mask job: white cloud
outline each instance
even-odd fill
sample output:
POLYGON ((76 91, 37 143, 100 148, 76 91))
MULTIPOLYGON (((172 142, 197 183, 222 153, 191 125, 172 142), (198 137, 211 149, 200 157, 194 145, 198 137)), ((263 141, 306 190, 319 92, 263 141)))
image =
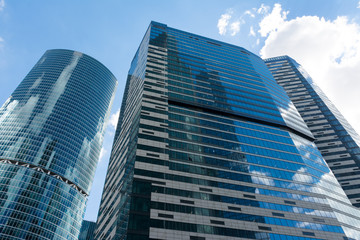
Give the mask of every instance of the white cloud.
POLYGON ((334 103, 345 117, 360 134, 360 108, 356 107, 360 99, 358 92, 360 88, 360 25, 352 21, 349 21, 347 17, 338 17, 334 20, 326 20, 317 16, 307 16, 297 17, 296 19, 286 20, 287 12, 282 10, 280 4, 275 4, 271 13, 265 16, 259 25, 261 36, 267 36, 265 43, 259 54, 265 58, 283 55, 287 55, 293 58, 303 66, 316 83, 334 103))
POLYGON ((254 30, 253 26, 251 26, 250 29, 249 35, 252 36, 254 36, 255 38, 256 34, 254 30))
POLYGON ((225 35, 226 33, 227 27, 229 23, 229 21, 233 12, 231 9, 226 11, 228 12, 226 13, 221 15, 220 19, 218 21, 217 28, 218 26, 219 34, 221 35, 225 35))
POLYGON ((111 115, 110 118, 109 122, 110 126, 114 128, 115 129, 116 129, 118 120, 119 119, 120 109, 118 109, 117 112, 111 115))
POLYGON ((357 8, 360 8, 360 2, 359 0, 357 8))
POLYGON ((5 44, 5 40, 1 37, 0 38, 0 51, 1 53, 4 48, 5 44))
MULTIPOLYGON (((249 26, 258 19, 258 12, 260 12, 264 14, 268 11, 269 7, 262 5, 260 9, 254 8, 245 11, 241 14, 237 14, 234 10, 233 8, 227 9, 225 13, 221 15, 220 19, 218 21, 217 27, 220 35, 227 35, 234 36, 238 34, 238 33, 242 33, 243 34, 241 26, 247 23, 248 23, 249 26)), ((251 31, 248 35, 255 36, 256 36, 256 31, 254 30, 254 26, 251 26, 251 31)))
POLYGON ((270 8, 270 7, 263 4, 262 3, 259 9, 257 9, 257 13, 260 14, 264 14, 268 13, 268 12, 270 8))
POLYGON ((238 21, 231 23, 230 28, 230 29, 232 32, 231 31, 231 36, 235 36, 240 30, 240 28, 241 22, 239 21, 238 21))
POLYGON ((250 17, 255 18, 255 14, 253 13, 249 10, 248 10, 244 12, 245 15, 249 15, 250 17))
POLYGON ((4 9, 5 5, 5 0, 0 0, 0 11, 2 11, 4 9))
POLYGON ((265 37, 270 33, 276 30, 279 26, 283 25, 287 17, 288 11, 282 11, 281 5, 279 4, 274 4, 274 8, 273 8, 271 13, 266 15, 259 24, 260 28, 258 32, 260 33, 262 37, 265 37))
POLYGON ((107 150, 103 147, 102 147, 100 152, 99 161, 100 162, 101 162, 103 157, 104 157, 107 152, 107 150))

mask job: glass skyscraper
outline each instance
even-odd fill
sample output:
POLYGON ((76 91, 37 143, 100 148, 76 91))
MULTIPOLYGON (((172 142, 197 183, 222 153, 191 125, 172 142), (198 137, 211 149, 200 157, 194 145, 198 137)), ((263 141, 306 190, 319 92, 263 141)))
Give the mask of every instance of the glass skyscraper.
POLYGON ((101 149, 105 126, 113 99, 117 81, 110 71, 98 61, 82 53, 68 50, 49 50, 41 58, 0 109, 0 239, 77 239, 84 213, 86 201, 90 188, 101 149))
POLYGON ((360 207, 360 137, 354 130, 337 109, 314 82, 301 65, 291 58, 287 56, 279 56, 281 57, 270 58, 265 60, 270 70, 277 81, 285 90, 302 116, 315 138, 316 145, 320 151, 350 200, 354 206, 360 207))
POLYGON ((96 227, 96 223, 91 221, 83 220, 78 240, 94 240, 94 232, 96 227))
POLYGON ((357 209, 352 206, 313 142, 313 136, 285 92, 276 82, 262 59, 243 48, 175 29, 152 21, 131 64, 129 72, 101 202, 95 234, 95 239, 125 239, 129 240, 150 239, 184 239, 188 240, 225 239, 300 240, 339 239, 360 239, 360 219, 351 214, 358 214, 357 209))

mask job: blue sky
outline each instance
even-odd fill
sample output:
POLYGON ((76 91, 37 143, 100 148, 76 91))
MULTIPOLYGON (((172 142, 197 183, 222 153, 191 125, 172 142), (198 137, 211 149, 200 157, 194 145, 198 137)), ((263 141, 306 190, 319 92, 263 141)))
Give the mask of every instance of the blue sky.
POLYGON ((360 97, 358 93, 360 86, 360 0, 320 0, 284 1, 196 0, 171 0, 134 1, 129 0, 87 1, 60 1, 0 0, 0 104, 4 102, 47 49, 61 48, 77 50, 94 57, 110 69, 119 81, 118 88, 104 142, 103 153, 99 163, 88 205, 85 219, 95 221, 99 204, 114 133, 114 125, 117 119, 116 114, 120 106, 128 69, 139 44, 151 20, 164 23, 172 27, 241 46, 263 57, 270 57, 287 54, 297 60, 308 72, 358 132, 360 132, 360 97))

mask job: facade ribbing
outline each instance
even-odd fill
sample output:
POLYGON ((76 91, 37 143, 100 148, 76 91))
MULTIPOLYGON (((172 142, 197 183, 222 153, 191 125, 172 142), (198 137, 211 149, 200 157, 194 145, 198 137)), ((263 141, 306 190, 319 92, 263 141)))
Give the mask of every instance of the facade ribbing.
POLYGON ((354 206, 360 207, 360 137, 331 102, 317 85, 313 81, 304 68, 293 59, 287 56, 265 59, 266 63, 277 81, 285 90, 297 108, 309 128, 316 139, 315 142, 318 148, 337 179, 354 206))
POLYGON ((360 237, 360 228, 353 227, 360 221, 350 216, 353 208, 313 142, 313 136, 285 92, 275 81, 262 59, 243 48, 235 46, 171 28, 163 24, 152 22, 143 39, 130 67, 112 151, 97 222, 96 239, 185 239, 189 240, 222 239, 284 239, 288 240, 329 239, 346 239, 350 237, 360 237))
POLYGON ((105 126, 115 92, 117 81, 108 69, 94 59, 79 52, 67 50, 49 50, 42 57, 7 100, 0 110, 0 239, 77 239, 85 209, 86 200, 90 190, 101 148, 105 126))

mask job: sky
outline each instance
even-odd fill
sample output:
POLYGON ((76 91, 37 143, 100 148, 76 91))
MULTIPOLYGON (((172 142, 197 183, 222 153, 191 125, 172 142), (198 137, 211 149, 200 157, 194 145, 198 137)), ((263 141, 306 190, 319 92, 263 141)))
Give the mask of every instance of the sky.
POLYGON ((118 79, 119 83, 108 126, 105 134, 104 143, 85 215, 86 220, 96 221, 116 124, 128 70, 132 59, 151 20, 167 24, 168 26, 243 47, 263 58, 288 55, 300 63, 359 134, 360 132, 360 58, 360 0, 304 0, 300 1, 240 0, 195 0, 141 0, 117 0, 97 1, 93 0, 61 1, 37 0, 0 0, 0 104, 3 104, 47 49, 69 49, 79 51, 91 56, 103 63, 118 79))

